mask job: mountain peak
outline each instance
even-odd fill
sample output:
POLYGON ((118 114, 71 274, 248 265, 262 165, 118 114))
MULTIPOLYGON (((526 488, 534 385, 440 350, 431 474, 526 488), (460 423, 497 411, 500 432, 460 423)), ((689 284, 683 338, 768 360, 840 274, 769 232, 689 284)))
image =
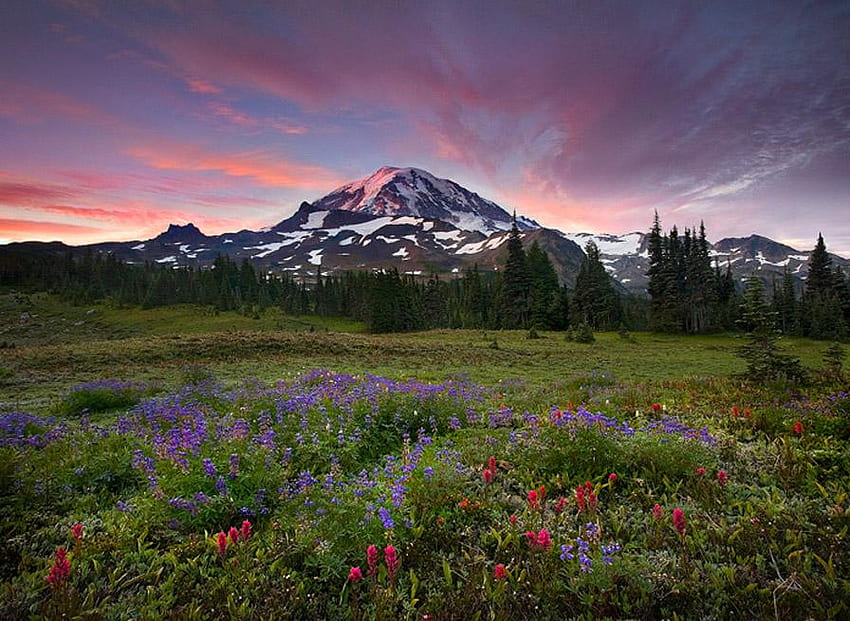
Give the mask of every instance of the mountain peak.
MULTIPOLYGON (((420 168, 383 166, 370 175, 342 186, 310 205, 310 211, 340 210, 364 213, 374 216, 410 216, 444 221, 462 230, 477 231, 486 234, 511 229, 511 215, 497 204, 488 200, 450 180, 439 178, 420 168)), ((532 220, 520 217, 517 222, 523 231, 540 227, 532 220)))
POLYGON ((169 225, 167 230, 156 237, 155 239, 161 242, 182 241, 194 241, 207 238, 193 223, 187 223, 186 225, 172 224, 169 225))

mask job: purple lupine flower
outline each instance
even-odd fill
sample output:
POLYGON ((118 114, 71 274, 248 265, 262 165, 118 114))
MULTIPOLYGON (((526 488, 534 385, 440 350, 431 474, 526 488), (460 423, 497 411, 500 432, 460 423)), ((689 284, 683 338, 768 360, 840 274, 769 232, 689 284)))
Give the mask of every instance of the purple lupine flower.
POLYGON ((380 507, 378 510, 378 515, 385 529, 390 530, 394 528, 395 524, 390 514, 390 510, 385 507, 380 507))
POLYGON ((229 462, 229 472, 228 477, 232 479, 236 478, 239 473, 239 455, 234 453, 230 455, 229 462))

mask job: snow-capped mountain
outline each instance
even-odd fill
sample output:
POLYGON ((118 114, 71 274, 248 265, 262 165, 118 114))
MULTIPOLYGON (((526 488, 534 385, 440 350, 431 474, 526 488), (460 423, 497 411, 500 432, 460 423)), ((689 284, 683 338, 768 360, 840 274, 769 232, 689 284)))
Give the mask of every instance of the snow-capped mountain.
MULTIPOLYGON (((368 177, 346 184, 311 204, 311 211, 342 210, 368 214, 374 216, 409 216, 446 222, 463 231, 476 231, 486 235, 511 229, 511 215, 496 203, 483 198, 448 179, 441 179, 424 170, 413 168, 382 167, 368 177)), ((537 222, 519 216, 516 223, 521 230, 539 228, 537 222)))
MULTIPOLYGON (((772 281, 781 282, 786 266, 800 289, 806 277, 808 260, 811 250, 802 251, 756 234, 741 238, 724 238, 710 245, 710 254, 717 265, 725 271, 727 265, 731 268, 734 278, 739 282, 753 275, 759 276, 768 286, 769 291, 772 281)), ((579 233, 561 233, 565 238, 574 241, 583 248, 588 241, 593 241, 600 250, 600 258, 609 273, 628 290, 637 294, 645 294, 648 281, 647 272, 649 268, 648 235, 639 231, 622 235, 579 233)), ((833 264, 841 267, 847 271, 850 267, 850 260, 832 254, 833 264)))
MULTIPOLYGON (((503 208, 447 179, 440 179, 421 169, 384 167, 368 177, 345 185, 311 203, 304 202, 293 215, 267 229, 207 236, 192 224, 170 225, 166 231, 147 241, 111 242, 73 248, 57 242, 47 244, 35 242, 8 244, 2 250, 32 253, 104 252, 131 263, 153 262, 173 266, 209 267, 220 253, 239 261, 249 258, 257 267, 272 273, 286 272, 304 278, 350 269, 380 269, 396 266, 401 272, 416 274, 457 273, 476 264, 481 270, 500 270, 513 217, 503 208)), ((516 217, 526 246, 536 240, 550 257, 562 282, 571 287, 584 256, 582 248, 591 240, 599 247, 602 263, 624 290, 645 295, 649 265, 646 233, 634 232, 622 235, 561 232, 541 227, 530 218, 516 217)), ((738 281, 755 273, 768 282, 781 278, 786 265, 802 286, 809 254, 760 236, 719 240, 710 250, 723 270, 728 263, 738 281)), ((834 264, 850 269, 850 261, 833 255, 834 264)))

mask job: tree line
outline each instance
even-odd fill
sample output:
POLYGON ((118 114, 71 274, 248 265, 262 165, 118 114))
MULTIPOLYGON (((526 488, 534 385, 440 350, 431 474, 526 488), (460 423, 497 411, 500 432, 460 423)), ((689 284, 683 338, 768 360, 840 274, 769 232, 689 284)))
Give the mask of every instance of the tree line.
MULTIPOLYGON (((525 248, 515 222, 508 237, 504 262, 498 271, 482 271, 473 265, 452 278, 433 274, 425 278, 399 272, 394 266, 380 271, 352 271, 298 278, 286 273, 259 273, 250 259, 237 263, 225 254, 217 257, 210 268, 174 267, 149 262, 141 265, 125 263, 108 253, 53 254, 0 251, 0 285, 55 293, 74 305, 106 300, 118 306, 156 307, 177 304, 197 304, 219 311, 236 311, 257 316, 266 308, 277 307, 288 314, 349 317, 366 323, 372 332, 392 332, 439 328, 553 330, 643 330, 695 333, 741 329, 742 298, 728 265, 724 269, 711 258, 704 225, 680 234, 676 227, 664 234, 657 213, 648 236, 649 269, 648 299, 627 295, 605 270, 598 248, 590 241, 572 289, 560 283, 551 259, 536 241, 525 248)), ((782 282, 773 283, 770 305, 775 329, 787 334, 842 341, 850 336, 850 282, 828 255, 821 236, 810 258, 805 288, 799 293, 787 268, 782 282)))

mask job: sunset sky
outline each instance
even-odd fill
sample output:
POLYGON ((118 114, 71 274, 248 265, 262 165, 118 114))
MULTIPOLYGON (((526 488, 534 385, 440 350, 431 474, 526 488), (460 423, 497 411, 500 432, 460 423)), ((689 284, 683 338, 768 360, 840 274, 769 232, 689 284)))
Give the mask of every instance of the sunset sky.
POLYGON ((243 2, 182 1, 2 0, 0 8, 0 241, 61 240, 71 244, 151 238, 172 223, 193 222, 207 234, 270 226, 347 181, 366 176, 382 165, 415 166, 454 180, 500 205, 562 230, 620 233, 648 229, 656 208, 665 227, 706 224, 710 240, 757 233, 809 250, 821 230, 831 251, 850 257, 850 4, 846 2, 674 2, 394 0, 243 2))

